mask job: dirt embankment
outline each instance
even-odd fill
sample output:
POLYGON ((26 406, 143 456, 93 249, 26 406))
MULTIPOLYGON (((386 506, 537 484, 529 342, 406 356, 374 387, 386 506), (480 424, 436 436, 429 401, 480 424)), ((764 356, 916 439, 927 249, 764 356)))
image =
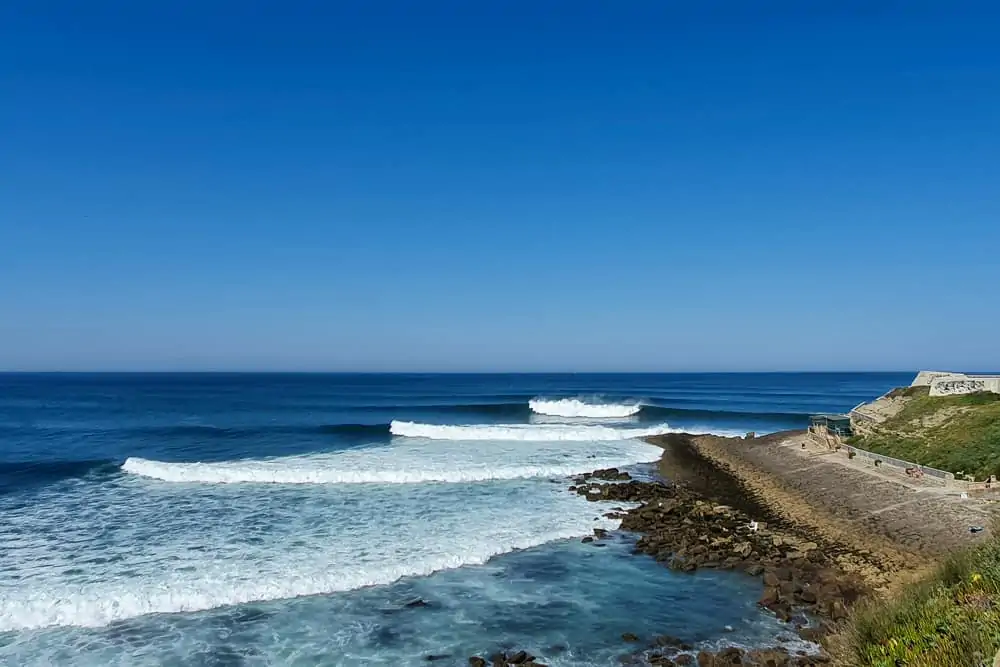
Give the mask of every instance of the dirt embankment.
POLYGON ((797 525, 845 548, 842 565, 859 573, 880 589, 932 564, 940 556, 981 539, 989 531, 996 504, 988 499, 960 499, 959 494, 849 465, 823 451, 806 446, 803 432, 786 432, 755 439, 670 435, 650 440, 665 448, 659 469, 665 477, 682 482, 719 501, 736 506, 752 516, 797 525), (972 533, 971 526, 985 526, 984 532, 972 533))

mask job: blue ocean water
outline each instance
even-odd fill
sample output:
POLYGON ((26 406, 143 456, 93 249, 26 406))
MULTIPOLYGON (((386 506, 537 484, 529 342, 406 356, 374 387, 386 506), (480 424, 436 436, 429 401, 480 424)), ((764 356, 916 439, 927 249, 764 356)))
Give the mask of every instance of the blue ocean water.
POLYGON ((603 508, 566 491, 569 475, 615 465, 646 473, 659 452, 638 437, 675 430, 735 433, 802 428, 810 411, 842 411, 911 379, 907 374, 460 375, 190 374, 6 374, 0 385, 0 664, 25 665, 417 665, 445 655, 438 664, 465 665, 467 656, 513 646, 530 649, 554 665, 612 665, 625 650, 620 633, 672 634, 705 644, 773 642, 783 629, 755 605, 759 583, 734 573, 676 574, 630 551, 631 536, 619 534, 599 547, 578 542, 596 527, 615 528, 603 508))

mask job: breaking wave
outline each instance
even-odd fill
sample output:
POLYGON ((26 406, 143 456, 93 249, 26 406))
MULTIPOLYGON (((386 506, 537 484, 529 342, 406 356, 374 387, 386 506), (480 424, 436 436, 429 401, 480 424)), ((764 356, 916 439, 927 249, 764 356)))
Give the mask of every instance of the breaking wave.
POLYGON ((599 468, 619 467, 656 461, 662 452, 660 448, 639 440, 608 440, 591 442, 586 445, 551 438, 546 441, 512 440, 493 442, 488 446, 456 440, 436 440, 424 438, 407 438, 385 446, 355 448, 332 453, 262 459, 233 460, 220 462, 168 462, 129 457, 122 466, 123 472, 169 482, 225 484, 230 483, 303 484, 415 484, 429 482, 459 483, 539 477, 566 477, 599 468))
POLYGON ((551 416, 573 418, 595 418, 602 419, 625 418, 638 414, 643 407, 637 403, 630 404, 612 403, 596 403, 586 402, 576 398, 566 399, 548 399, 536 398, 529 401, 529 407, 534 413, 551 416))
POLYGON ((399 579, 488 561, 493 556, 553 541, 590 534, 595 527, 614 529, 619 522, 599 515, 585 500, 559 486, 525 479, 496 482, 488 492, 474 484, 423 485, 416 490, 391 484, 368 488, 346 485, 307 489, 296 485, 238 491, 216 485, 190 485, 176 494, 150 494, 147 486, 121 476, 111 483, 76 487, 68 496, 45 496, 11 510, 12 523, 0 522, 0 538, 11 555, 14 575, 0 578, 0 633, 50 626, 99 626, 150 613, 192 612, 236 604, 322 594, 388 584, 399 579))
POLYGON ((506 440, 529 441, 613 441, 649 437, 674 432, 669 426, 663 425, 647 428, 618 428, 600 425, 569 425, 565 424, 537 425, 512 424, 504 425, 440 425, 394 420, 390 426, 390 431, 393 435, 418 438, 426 438, 438 440, 506 440))

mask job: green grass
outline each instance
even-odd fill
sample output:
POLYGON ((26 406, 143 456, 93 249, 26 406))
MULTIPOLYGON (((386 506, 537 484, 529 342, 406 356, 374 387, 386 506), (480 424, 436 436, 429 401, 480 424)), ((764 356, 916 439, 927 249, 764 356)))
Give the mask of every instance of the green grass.
POLYGON ((851 443, 861 448, 955 473, 964 473, 982 481, 992 474, 1000 477, 1000 394, 982 393, 948 397, 929 397, 924 387, 899 393, 909 399, 900 413, 880 425, 875 435, 852 438, 851 443))
POLYGON ((993 538, 980 547, 951 557, 942 564, 934 575, 917 585, 909 587, 898 599, 872 603, 854 613, 846 634, 847 646, 846 664, 864 667, 984 667, 993 665, 994 656, 1000 648, 1000 540, 993 538))

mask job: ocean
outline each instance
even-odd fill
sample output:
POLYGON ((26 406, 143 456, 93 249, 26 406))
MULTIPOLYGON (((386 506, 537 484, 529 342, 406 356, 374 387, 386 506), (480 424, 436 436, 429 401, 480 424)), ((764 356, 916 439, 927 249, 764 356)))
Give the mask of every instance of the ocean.
POLYGON ((136 665, 224 667, 361 665, 466 665, 468 656, 510 648, 528 649, 551 665, 615 665, 628 650, 621 633, 670 634, 702 646, 796 643, 779 622, 756 606, 760 582, 733 572, 676 573, 632 552, 633 536, 617 532, 597 545, 580 543, 595 528, 615 529, 606 508, 566 491, 572 475, 614 465, 648 478, 660 451, 638 438, 673 431, 737 434, 804 428, 809 413, 843 411, 911 380, 911 374, 823 374, 449 375, 355 374, 0 374, 0 665, 136 665))

